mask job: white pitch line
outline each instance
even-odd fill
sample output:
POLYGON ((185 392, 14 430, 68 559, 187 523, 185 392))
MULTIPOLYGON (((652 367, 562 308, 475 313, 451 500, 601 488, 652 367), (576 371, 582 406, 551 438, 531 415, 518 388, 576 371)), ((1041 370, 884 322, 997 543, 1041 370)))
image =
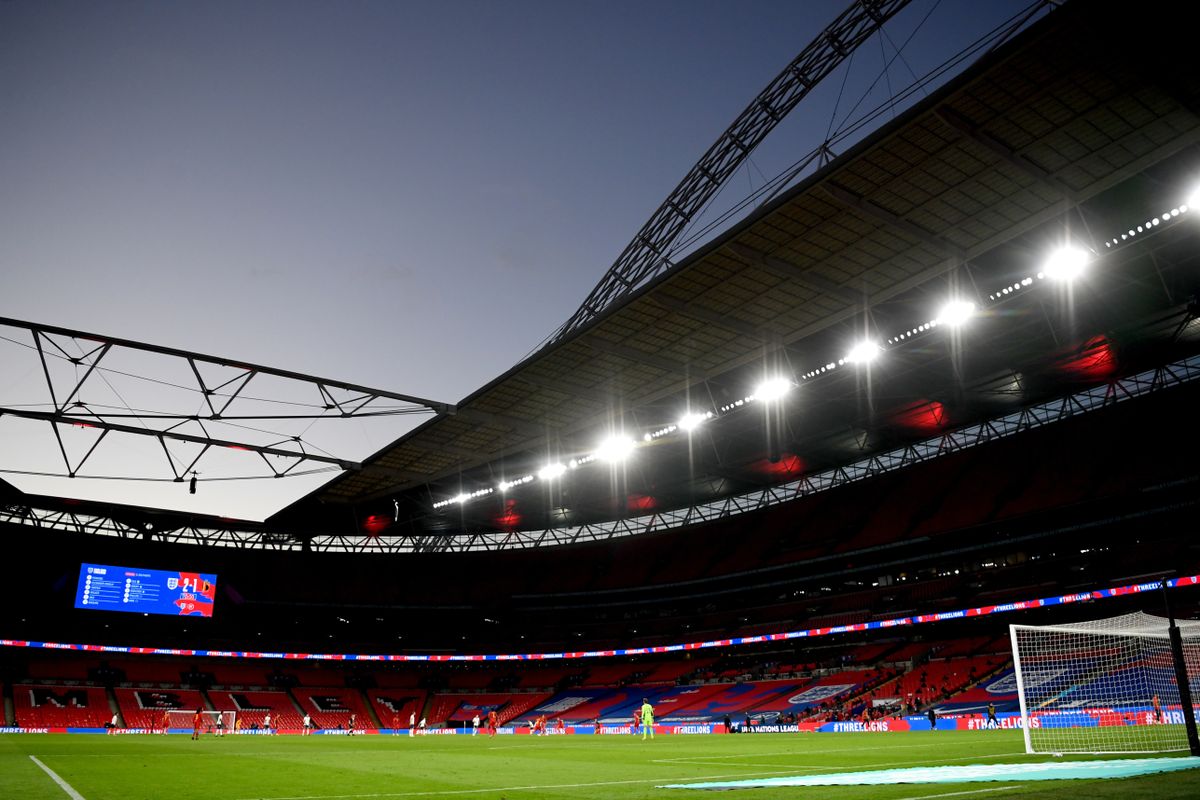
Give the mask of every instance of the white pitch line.
MULTIPOLYGON (((976 760, 998 758, 1008 758, 1019 755, 1024 755, 1024 753, 1013 752, 988 755, 974 755, 961 757, 943 758, 937 758, 936 761, 951 761, 976 760)), ((853 765, 855 769, 911 765, 910 761, 858 763, 853 765)), ((777 764, 760 764, 727 760, 721 762, 720 766, 781 766, 777 764)), ((828 764, 808 766, 801 764, 792 766, 793 769, 812 770, 810 769, 827 770, 832 769, 828 764)), ((654 759, 651 763, 686 763, 679 759, 654 759)), ((733 759, 741 757, 737 754, 728 754, 722 758, 733 759)), ((814 755, 811 753, 789 753, 788 755, 814 755)), ((699 757, 709 759, 718 757, 699 757)))
MULTIPOLYGON (((295 753, 281 751, 247 752, 240 751, 238 752, 184 752, 162 753, 139 753, 136 757, 140 759, 147 758, 169 758, 192 759, 200 757, 271 757, 290 758, 295 753)), ((120 753, 68 753, 56 754, 55 758, 68 758, 72 759, 85 758, 110 758, 127 759, 131 757, 128 753, 122 752, 120 753)), ((372 750, 368 752, 385 752, 372 750)), ((306 756, 312 755, 306 752, 306 756)))
MULTIPOLYGON (((562 784, 497 787, 455 790, 447 790, 331 795, 321 795, 243 798, 242 800, 353 800, 357 798, 379 798, 463 795, 502 792, 567 788, 579 788, 636 784, 659 784, 663 782, 663 776, 652 779, 645 779, 562 784)), ((742 773, 693 777, 685 779, 698 781, 737 778, 751 779, 762 776, 786 774, 794 770, 777 770, 771 772, 746 774, 742 773)))
POLYGON ((936 798, 959 796, 991 792, 1002 791, 1024 788, 1022 784, 1008 786, 987 788, 972 790, 933 794, 900 798, 897 800, 932 800, 936 798))
POLYGON ((31 755, 28 757, 40 768, 73 800, 86 800, 74 788, 35 756, 31 755))
MULTIPOLYGON (((691 762, 705 760, 718 760, 731 758, 788 755, 816 756, 840 753, 862 753, 862 747, 848 748, 816 749, 801 748, 785 751, 725 754, 708 756, 696 756, 665 759, 653 759, 657 763, 691 762)), ((889 750, 902 749, 928 749, 930 744, 916 744, 914 745, 891 745, 886 748, 889 750)), ((997 755, 1023 755, 1025 751, 1021 750, 997 755)))

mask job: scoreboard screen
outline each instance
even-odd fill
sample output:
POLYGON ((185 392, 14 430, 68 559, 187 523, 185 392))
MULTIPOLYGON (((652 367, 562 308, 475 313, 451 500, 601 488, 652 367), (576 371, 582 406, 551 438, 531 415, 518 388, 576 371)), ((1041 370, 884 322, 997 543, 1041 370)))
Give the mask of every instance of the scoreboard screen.
POLYGON ((81 565, 74 607, 82 609, 188 616, 212 617, 217 577, 213 574, 157 570, 131 567, 90 564, 81 565))

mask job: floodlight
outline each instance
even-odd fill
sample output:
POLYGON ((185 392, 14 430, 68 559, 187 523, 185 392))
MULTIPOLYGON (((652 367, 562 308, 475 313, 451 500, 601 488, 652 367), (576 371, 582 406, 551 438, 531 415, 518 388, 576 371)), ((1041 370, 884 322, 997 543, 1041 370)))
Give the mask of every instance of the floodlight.
POLYGON ((976 307, 974 302, 959 300, 954 300, 945 304, 940 310, 935 321, 940 325, 958 326, 966 322, 974 313, 976 307))
POLYGON ((870 340, 864 340, 853 347, 845 357, 845 361, 849 363, 868 363, 876 359, 881 354, 882 350, 878 343, 870 340))
POLYGON ((677 423, 678 428, 689 432, 700 426, 708 419, 708 415, 703 413, 688 413, 681 418, 677 423))
POLYGON ((551 463, 541 468, 537 473, 538 478, 545 480, 551 480, 561 475, 566 471, 566 467, 560 463, 551 463))
POLYGON ((604 441, 596 450, 595 456, 603 460, 611 462, 619 462, 625 460, 632 452, 636 443, 631 439, 622 435, 616 435, 604 441))
POLYGON ((776 377, 765 380, 755 388, 753 398, 765 402, 770 402, 781 399, 792 389, 793 385, 791 381, 782 377, 776 377))
POLYGON ((1049 279, 1068 282, 1079 276, 1084 270, 1090 261, 1090 255, 1085 251, 1077 247, 1061 247, 1052 252, 1043 265, 1042 270, 1049 279))

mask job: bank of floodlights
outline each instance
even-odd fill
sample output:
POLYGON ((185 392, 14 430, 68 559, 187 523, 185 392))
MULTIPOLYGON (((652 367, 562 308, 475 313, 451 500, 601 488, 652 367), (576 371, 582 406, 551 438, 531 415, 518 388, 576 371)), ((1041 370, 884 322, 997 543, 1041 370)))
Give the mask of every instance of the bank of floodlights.
POLYGON ((691 432, 699 427, 714 416, 710 410, 706 412, 692 412, 683 416, 676 424, 677 428, 686 432, 691 432))
POLYGON ((879 343, 872 340, 863 340, 853 346, 843 359, 843 363, 858 364, 869 364, 878 358, 882 353, 882 348, 879 343))
POLYGON ((611 437, 602 442, 595 452, 595 456, 599 459, 611 463, 620 463, 629 458, 636 446, 634 440, 622 434, 611 437))
POLYGON ((537 477, 544 481, 549 481, 559 477, 567 471, 567 466, 561 463, 553 462, 542 467, 537 473, 537 477))
POLYGON ((1091 260, 1091 255, 1084 249, 1074 246, 1065 246, 1052 251, 1043 263, 1039 275, 1043 275, 1048 279, 1065 283, 1069 283, 1083 274, 1091 260))
POLYGON ((934 321, 939 325, 955 327, 965 324, 975 313, 976 306, 974 302, 962 300, 953 300, 946 303, 939 311, 934 321))
POLYGON ((790 379, 783 377, 774 377, 763 381, 757 386, 749 399, 767 403, 779 401, 790 392, 794 385, 790 379))
MULTIPOLYGON (((956 298, 945 302, 934 318, 894 334, 882 341, 866 340, 858 342, 843 357, 815 366, 793 378, 787 375, 775 376, 763 381, 748 396, 727 402, 710 411, 690 410, 675 422, 644 433, 640 442, 623 434, 615 436, 601 443, 593 452, 572 458, 565 463, 556 462, 545 465, 537 473, 499 482, 496 488, 487 488, 435 502, 432 508, 439 509, 454 504, 461 504, 496 491, 505 492, 535 480, 552 481, 560 478, 569 470, 574 470, 598 460, 616 464, 628 459, 638 447, 678 433, 689 435, 700 426, 755 403, 776 403, 781 401, 801 382, 812 380, 849 365, 867 365, 878 359, 890 347, 897 346, 940 327, 955 329, 964 325, 981 311, 979 306, 971 300, 956 298)), ((1083 276, 1094 259, 1093 252, 1073 244, 1049 251, 1035 272, 988 293, 987 300, 994 303, 1028 290, 1040 282, 1067 285, 1083 276)), ((1103 241, 1111 249, 1180 219, 1200 203, 1200 186, 1184 202, 1103 241)))

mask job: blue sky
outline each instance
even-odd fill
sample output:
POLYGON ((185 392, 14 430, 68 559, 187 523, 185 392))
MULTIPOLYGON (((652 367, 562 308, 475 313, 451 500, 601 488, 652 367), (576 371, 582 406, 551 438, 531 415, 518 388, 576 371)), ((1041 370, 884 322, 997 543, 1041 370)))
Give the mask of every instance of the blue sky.
MULTIPOLYGON (((9 0, 0 11, 0 315, 174 346, 454 402, 517 362, 569 316, 648 216, 739 112, 847 2, 404 2, 41 2, 9 0)), ((881 60, 931 13, 889 75, 896 88, 1021 8, 1025 3, 916 0, 888 29, 890 40, 873 40, 858 51, 839 109, 843 111, 879 73, 881 60)), ((721 196, 726 202, 743 196, 824 138, 843 76, 839 70, 779 128, 721 196)), ((236 493, 205 510, 258 518, 312 487, 298 482, 252 504, 236 493)), ((42 447, 0 422, 0 469, 16 451, 42 447)), ((165 503, 142 486, 103 488, 124 501, 165 503)), ((385 443, 354 431, 358 457, 385 443)), ((93 496, 77 482, 32 490, 93 496)), ((0 392, 0 405, 22 402, 0 392)))

